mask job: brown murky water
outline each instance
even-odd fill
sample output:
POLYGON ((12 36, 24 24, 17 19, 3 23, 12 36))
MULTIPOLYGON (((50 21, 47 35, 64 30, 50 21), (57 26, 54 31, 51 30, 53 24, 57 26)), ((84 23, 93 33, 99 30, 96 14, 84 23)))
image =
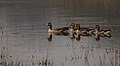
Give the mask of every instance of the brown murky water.
MULTIPOLYGON (((77 4, 78 0, 73 1, 74 3, 70 0, 68 4, 67 1, 62 3, 62 2, 57 0, 55 1, 50 1, 50 2, 46 0, 42 1, 36 1, 38 0, 32 1, 18 1, 20 2, 13 0, 15 1, 0 1, 0 50, 0 54, 1 56, 0 61, 0 65, 4 62, 3 64, 8 64, 8 66, 12 65, 17 66, 81 66, 120 66, 120 35, 120 29, 119 31, 120 26, 119 11, 115 11, 110 10, 110 12, 106 12, 107 10, 102 9, 102 5, 100 10, 97 6, 92 9, 88 9, 89 11, 85 10, 88 8, 92 7, 92 4, 91 6, 87 5, 82 7, 81 6, 77 4), (96 23, 97 24, 101 26, 101 29, 111 29, 112 31, 112 36, 111 38, 105 37, 100 37, 100 40, 96 42, 95 35, 87 37, 85 36, 81 36, 79 41, 71 39, 71 36, 61 36, 53 35, 52 37, 52 41, 49 42, 47 38, 49 37, 48 33, 47 32, 47 27, 45 24, 50 21, 51 23, 52 21, 53 27, 60 27, 67 26, 72 22, 81 24, 81 26, 87 26, 85 27, 95 28, 96 23), (115 12, 113 15, 110 13, 115 12), (57 4, 52 4, 54 2, 57 4)), ((109 9, 106 4, 107 9, 109 10, 109 9)), ((117 6, 116 9, 117 10, 117 6)))

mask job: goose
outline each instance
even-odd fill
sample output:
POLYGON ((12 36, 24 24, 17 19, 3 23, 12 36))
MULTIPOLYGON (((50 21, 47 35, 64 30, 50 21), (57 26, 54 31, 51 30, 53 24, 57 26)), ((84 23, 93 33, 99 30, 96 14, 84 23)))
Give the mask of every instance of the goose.
POLYGON ((69 32, 74 33, 75 33, 76 29, 75 27, 75 23, 71 23, 70 25, 69 32))
POLYGON ((52 23, 50 22, 47 24, 48 28, 48 33, 60 33, 64 32, 70 28, 67 27, 55 28, 54 30, 52 27, 52 23))
POLYGON ((84 27, 80 27, 80 24, 76 24, 76 30, 77 28, 76 33, 81 35, 84 36, 90 36, 91 34, 94 30, 95 29, 91 29, 84 27))
POLYGON ((95 28, 95 34, 97 34, 101 36, 112 36, 110 35, 111 33, 111 29, 105 30, 100 30, 100 26, 98 25, 96 25, 95 28))

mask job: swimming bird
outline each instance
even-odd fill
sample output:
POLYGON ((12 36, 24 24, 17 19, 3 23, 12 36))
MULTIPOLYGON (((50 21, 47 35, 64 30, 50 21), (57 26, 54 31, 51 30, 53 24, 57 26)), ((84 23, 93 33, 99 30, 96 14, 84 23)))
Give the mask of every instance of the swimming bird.
POLYGON ((95 36, 97 34, 101 36, 111 36, 111 29, 105 30, 101 30, 99 25, 96 25, 95 28, 95 36))
POLYGON ((84 36, 90 36, 91 34, 94 30, 95 29, 91 29, 84 27, 80 27, 80 24, 76 24, 76 30, 77 28, 76 33, 81 35, 84 36))
POLYGON ((69 27, 67 27, 55 28, 53 30, 52 26, 52 23, 50 22, 47 24, 48 28, 48 33, 51 33, 55 35, 61 35, 68 36, 69 34, 68 29, 69 31, 69 27))
POLYGON ((75 33, 76 29, 75 27, 75 23, 71 23, 70 25, 69 32, 74 33, 75 33))
POLYGON ((70 28, 67 27, 55 28, 53 30, 52 25, 52 23, 50 22, 47 24, 48 28, 48 33, 59 33, 64 32, 70 28))

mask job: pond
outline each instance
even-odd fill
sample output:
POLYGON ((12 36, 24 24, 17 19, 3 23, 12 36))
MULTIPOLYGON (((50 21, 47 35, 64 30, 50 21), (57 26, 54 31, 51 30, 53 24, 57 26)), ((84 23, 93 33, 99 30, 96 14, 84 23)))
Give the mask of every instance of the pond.
MULTIPOLYGON (((79 65, 86 66, 119 66, 120 64, 120 29, 119 31, 120 25, 120 19, 116 18, 113 18, 105 15, 105 13, 101 11, 98 14, 97 12, 93 13, 92 12, 88 13, 82 12, 78 12, 82 9, 75 9, 58 8, 56 7, 52 8, 47 6, 43 3, 37 3, 37 4, 26 1, 27 2, 20 2, 18 3, 13 1, 9 3, 2 3, 0 7, 0 54, 1 56, 0 61, 0 65, 15 66, 81 66, 79 65), (48 28, 45 24, 49 22, 51 22, 54 28, 69 26, 70 23, 78 23, 83 27, 95 28, 95 25, 100 25, 101 29, 110 29, 112 30, 111 35, 111 37, 100 37, 100 41, 96 41, 96 37, 95 35, 89 36, 80 36, 80 40, 73 39, 72 40, 70 35, 65 36, 63 35, 52 35, 52 37, 51 41, 48 41, 49 36, 48 31, 47 33, 48 28)), ((40 1, 43 2, 42 0, 40 1)), ((9 1, 4 1, 7 2, 9 1)))

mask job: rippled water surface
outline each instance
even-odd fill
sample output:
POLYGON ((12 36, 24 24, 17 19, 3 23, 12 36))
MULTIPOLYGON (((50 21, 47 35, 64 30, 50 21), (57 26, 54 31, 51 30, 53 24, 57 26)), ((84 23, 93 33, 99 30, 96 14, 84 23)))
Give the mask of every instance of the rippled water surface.
POLYGON ((85 12, 80 9, 76 7, 75 9, 71 8, 56 7, 48 6, 51 4, 46 4, 46 2, 49 3, 45 0, 45 2, 41 0, 41 2, 35 1, 35 2, 29 1, 19 1, 21 2, 15 1, 0 1, 0 49, 0 53, 1 57, 0 60, 0 64, 4 61, 6 61, 8 65, 9 66, 9 63, 13 62, 16 63, 26 66, 39 66, 37 65, 44 66, 94 66, 120 66, 120 20, 117 16, 117 18, 110 17, 107 15, 106 17, 106 13, 101 10, 102 11, 90 12, 85 12), (111 38, 105 37, 100 37, 100 41, 96 41, 96 36, 88 36, 90 37, 85 36, 81 36, 79 41, 75 40, 72 40, 70 35, 66 36, 62 35, 63 36, 53 35, 52 37, 52 41, 48 41, 48 39, 47 39, 49 36, 47 32, 48 29, 46 25, 48 22, 52 22, 53 26, 53 28, 67 26, 72 22, 81 24, 82 27, 86 27, 95 28, 96 23, 97 24, 101 26, 101 29, 112 29, 112 34, 111 32, 112 37, 111 38))

